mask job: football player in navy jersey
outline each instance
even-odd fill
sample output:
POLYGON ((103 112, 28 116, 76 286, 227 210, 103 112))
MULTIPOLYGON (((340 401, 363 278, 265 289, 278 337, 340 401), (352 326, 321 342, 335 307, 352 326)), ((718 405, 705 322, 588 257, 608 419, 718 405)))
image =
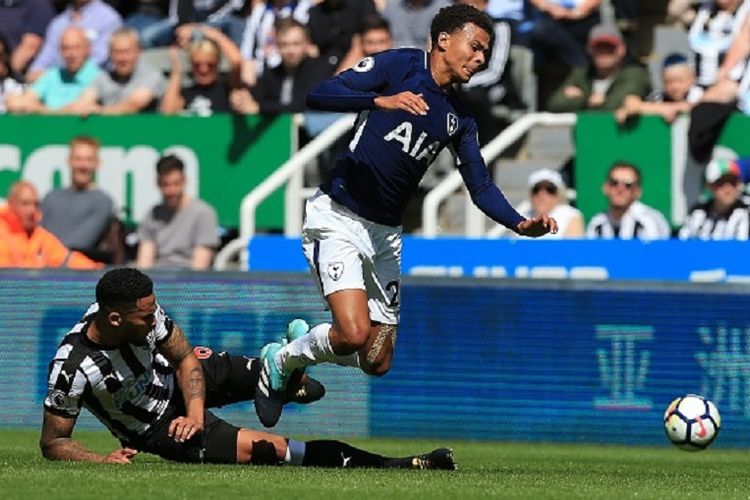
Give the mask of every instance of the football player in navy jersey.
POLYGON ((401 218, 407 204, 429 165, 446 145, 453 150, 461 174, 474 203, 489 217, 521 235, 534 237, 557 231, 557 223, 545 214, 527 220, 511 206, 491 178, 479 149, 476 121, 455 96, 454 85, 468 82, 484 65, 491 44, 492 24, 487 15, 468 5, 458 4, 442 8, 431 22, 432 49, 428 52, 416 49, 389 50, 361 60, 354 67, 318 85, 308 94, 308 107, 332 111, 360 111, 350 147, 339 158, 330 177, 307 203, 302 239, 304 252, 333 316, 333 323, 322 323, 310 329, 302 319, 290 322, 288 336, 297 339, 284 346, 278 343, 267 344, 261 352, 262 366, 254 404, 262 424, 271 427, 280 417, 286 380, 295 368, 326 362, 358 367, 368 374, 383 375, 390 369, 399 318, 401 243, 401 218))

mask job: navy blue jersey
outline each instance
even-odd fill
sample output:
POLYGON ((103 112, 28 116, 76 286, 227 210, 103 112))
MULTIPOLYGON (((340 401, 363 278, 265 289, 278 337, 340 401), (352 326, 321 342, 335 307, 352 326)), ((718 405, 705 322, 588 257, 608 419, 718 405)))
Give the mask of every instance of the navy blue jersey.
POLYGON ((514 210, 492 180, 480 152, 475 121, 452 92, 446 92, 435 83, 428 66, 428 54, 419 49, 398 49, 380 53, 362 60, 351 69, 321 83, 310 92, 307 101, 308 107, 336 111, 361 111, 349 149, 337 161, 330 179, 320 186, 330 197, 370 221, 392 226, 399 225, 406 206, 428 167, 444 147, 450 146, 458 160, 458 167, 474 203, 492 219, 514 230, 524 217, 514 210), (417 116, 404 111, 384 111, 375 108, 374 99, 379 96, 394 95, 404 91, 421 94, 429 107, 426 116, 417 116))

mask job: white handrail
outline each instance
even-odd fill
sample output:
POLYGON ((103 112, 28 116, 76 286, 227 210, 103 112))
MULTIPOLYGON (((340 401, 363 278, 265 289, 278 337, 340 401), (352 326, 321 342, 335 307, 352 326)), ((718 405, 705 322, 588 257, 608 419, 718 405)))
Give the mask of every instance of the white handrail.
MULTIPOLYGON (((234 257, 239 253, 242 269, 247 269, 249 258, 247 250, 247 245, 255 233, 255 214, 257 207, 275 191, 313 160, 328 147, 353 127, 356 115, 348 114, 338 119, 324 130, 245 196, 241 202, 240 211, 240 232, 239 237, 229 242, 216 256, 213 267, 218 270, 226 270, 234 257)), ((287 224, 294 220, 302 220, 302 203, 292 203, 289 197, 295 194, 288 191, 294 191, 298 194, 305 191, 299 189, 287 189, 286 211, 295 213, 285 213, 285 220, 287 224)))
MULTIPOLYGON (((531 113, 523 116, 505 129, 496 137, 481 149, 481 153, 486 163, 494 161, 502 152, 513 144, 530 129, 537 125, 552 126, 573 126, 576 121, 576 115, 572 113, 557 114, 553 113, 531 113)), ((426 195, 422 209, 423 227, 423 237, 434 238, 438 233, 438 214, 440 203, 451 195, 457 189, 464 183, 458 170, 454 170, 426 195)), ((466 236, 481 236, 483 232, 483 215, 473 204, 467 195, 466 226, 466 236)))

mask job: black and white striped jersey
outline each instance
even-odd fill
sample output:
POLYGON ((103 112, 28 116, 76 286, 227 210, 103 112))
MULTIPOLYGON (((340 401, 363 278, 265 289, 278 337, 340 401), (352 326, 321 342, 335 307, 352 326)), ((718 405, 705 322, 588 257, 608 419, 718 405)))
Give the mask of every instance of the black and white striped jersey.
MULTIPOLYGON (((699 9, 688 33, 688 43, 695 57, 696 83, 705 89, 715 83, 717 74, 732 43, 737 36, 750 10, 750 3, 744 2, 733 12, 720 9, 716 2, 705 2, 699 9)), ((742 60, 735 67, 730 69, 729 78, 735 81, 740 81, 746 69, 746 61, 742 60)))
POLYGON ((615 239, 642 239, 646 240, 665 239, 671 237, 671 229, 664 216, 657 210, 646 205, 639 201, 635 201, 630 206, 618 223, 614 222, 607 212, 600 213, 594 216, 587 225, 586 238, 615 239))
POLYGON ((174 370, 168 362, 157 350, 157 346, 168 339, 173 329, 173 323, 157 303, 156 326, 148 335, 146 345, 140 346, 127 343, 116 348, 105 348, 87 337, 86 332, 99 308, 96 303, 89 308, 81 321, 73 327, 63 339, 49 367, 48 382, 48 392, 44 402, 45 409, 57 415, 74 419, 79 415, 81 407, 85 407, 96 417, 121 441, 135 435, 143 435, 166 412, 175 388, 174 370))
POLYGON ((679 238, 684 239, 694 238, 706 240, 747 240, 750 236, 750 213, 747 205, 738 199, 735 204, 726 212, 719 214, 712 209, 713 202, 709 201, 705 203, 699 204, 692 208, 685 222, 679 232, 679 238))

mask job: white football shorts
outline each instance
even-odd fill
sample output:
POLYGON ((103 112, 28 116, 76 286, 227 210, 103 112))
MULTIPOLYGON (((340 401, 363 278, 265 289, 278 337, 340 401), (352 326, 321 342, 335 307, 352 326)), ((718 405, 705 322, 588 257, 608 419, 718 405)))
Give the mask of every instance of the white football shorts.
POLYGON ((395 325, 399 323, 400 301, 400 274, 402 243, 402 226, 394 227, 375 223, 360 217, 319 190, 316 194, 307 200, 302 235, 303 251, 324 297, 343 289, 361 289, 367 292, 370 319, 381 323, 395 325))

